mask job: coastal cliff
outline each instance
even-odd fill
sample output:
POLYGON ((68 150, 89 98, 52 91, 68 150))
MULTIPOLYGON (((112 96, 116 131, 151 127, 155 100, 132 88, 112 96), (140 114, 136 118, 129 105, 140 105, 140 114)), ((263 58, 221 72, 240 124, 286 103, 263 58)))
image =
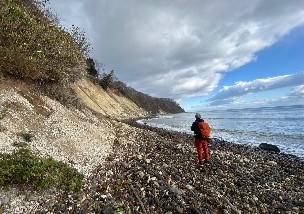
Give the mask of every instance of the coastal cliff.
POLYGON ((213 139, 210 144, 211 163, 198 167, 195 162, 196 154, 192 136, 137 124, 133 119, 157 114, 176 113, 184 111, 171 100, 146 96, 129 88, 106 87, 99 78, 89 73, 85 55, 73 37, 54 24, 32 1, 0 1, 0 19, 1 27, 0 38, 0 207, 0 213, 193 213, 304 213, 304 161, 296 157, 263 151, 258 149, 213 139))

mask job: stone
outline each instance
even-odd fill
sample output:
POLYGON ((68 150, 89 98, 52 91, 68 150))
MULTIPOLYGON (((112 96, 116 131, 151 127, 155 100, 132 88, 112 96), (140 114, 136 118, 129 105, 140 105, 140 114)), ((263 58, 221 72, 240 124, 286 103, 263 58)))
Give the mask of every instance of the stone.
POLYGON ((168 165, 164 163, 163 166, 164 168, 168 168, 169 166, 168 165))
POLYGON ((139 172, 140 179, 141 178, 143 178, 145 174, 143 172, 139 172))
POLYGON ((223 212, 225 214, 230 214, 230 212, 226 209, 224 209, 223 212))
POLYGON ((182 208, 178 206, 177 205, 176 210, 177 212, 181 214, 185 212, 184 211, 183 208, 182 208))
POLYGON ((270 144, 265 143, 261 143, 259 146, 260 149, 273 152, 278 153, 280 152, 280 148, 279 150, 278 146, 270 144))
POLYGON ((273 161, 268 161, 267 163, 270 165, 274 166, 278 165, 277 162, 273 161))
POLYGON ((161 185, 157 188, 161 191, 162 191, 166 190, 166 186, 162 185, 161 185))
POLYGON ((111 205, 107 205, 103 207, 102 213, 105 214, 111 214, 115 213, 115 210, 113 206, 111 205))
POLYGON ((178 194, 182 194, 182 191, 177 188, 174 186, 173 185, 170 189, 171 192, 174 193, 178 194))
POLYGON ((145 162, 149 164, 151 163, 151 159, 145 159, 145 162))
POLYGON ((126 168, 130 168, 130 166, 125 162, 121 162, 121 165, 126 168))
POLYGON ((300 212, 299 211, 299 208, 297 207, 293 207, 292 210, 296 213, 300 212))
POLYGON ((190 207, 189 210, 191 214, 202 214, 199 209, 194 207, 190 207))
POLYGON ((193 186, 192 186, 188 184, 187 186, 186 184, 186 188, 189 190, 193 190, 193 186))
POLYGON ((5 196, 1 198, 1 203, 2 205, 6 205, 10 202, 11 198, 10 196, 5 196))
POLYGON ((216 172, 219 176, 223 176, 223 172, 219 167, 216 171, 216 172))
POLYGON ((38 201, 39 199, 40 198, 34 195, 30 195, 28 198, 29 201, 38 201))
POLYGON ((254 200, 251 198, 248 199, 248 200, 250 204, 255 206, 256 204, 255 200, 254 200))
POLYGON ((158 182, 156 181, 153 182, 156 187, 159 188, 160 186, 158 182))
POLYGON ((176 175, 173 175, 175 180, 181 180, 182 178, 178 175, 174 174, 176 175))

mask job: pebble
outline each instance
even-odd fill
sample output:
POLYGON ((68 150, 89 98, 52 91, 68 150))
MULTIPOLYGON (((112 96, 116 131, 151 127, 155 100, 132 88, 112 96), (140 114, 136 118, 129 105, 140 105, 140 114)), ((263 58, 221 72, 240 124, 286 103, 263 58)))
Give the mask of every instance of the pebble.
POLYGON ((130 166, 125 162, 121 162, 122 166, 126 168, 130 168, 130 166))
POLYGON ((191 214, 202 214, 199 209, 198 209, 194 207, 190 207, 189 210, 191 214))
POLYGON ((182 194, 183 192, 174 186, 173 185, 170 189, 171 192, 174 193, 178 194, 182 194))
POLYGON ((108 205, 104 206, 104 207, 102 211, 103 211, 103 214, 111 214, 115 213, 115 210, 113 206, 111 205, 108 205))
POLYGON ((223 172, 219 167, 216 171, 216 172, 219 176, 223 176, 223 172))
POLYGON ((186 184, 186 188, 189 190, 193 190, 194 189, 193 186, 192 186, 188 184, 187 186, 186 184))
POLYGON ((248 200, 250 204, 255 206, 256 204, 255 200, 251 198, 248 199, 248 200))
POLYGON ((178 206, 176 208, 177 212, 181 214, 184 213, 184 209, 178 206))

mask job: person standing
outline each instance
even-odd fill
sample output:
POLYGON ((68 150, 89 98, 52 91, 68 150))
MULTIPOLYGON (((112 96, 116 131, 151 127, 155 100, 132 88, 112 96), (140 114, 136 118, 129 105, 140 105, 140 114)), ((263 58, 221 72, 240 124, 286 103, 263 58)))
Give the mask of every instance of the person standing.
POLYGON ((198 159, 198 164, 200 164, 200 166, 203 162, 203 153, 204 151, 205 162, 204 160, 205 163, 209 163, 210 157, 208 147, 208 142, 210 135, 210 128, 209 124, 204 121, 199 113, 196 113, 195 116, 196 120, 193 123, 191 127, 191 131, 194 131, 195 137, 194 135, 195 140, 194 140, 197 151, 198 159))

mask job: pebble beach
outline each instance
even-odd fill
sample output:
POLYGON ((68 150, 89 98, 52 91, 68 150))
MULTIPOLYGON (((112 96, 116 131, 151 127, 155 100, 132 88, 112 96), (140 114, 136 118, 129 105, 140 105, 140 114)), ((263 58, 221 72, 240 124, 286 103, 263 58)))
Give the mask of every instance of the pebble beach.
MULTIPOLYGON (((196 165, 196 152, 191 135, 184 134, 151 127, 128 120, 129 129, 125 125, 116 127, 117 134, 111 152, 107 157, 104 163, 98 166, 86 177, 81 191, 76 193, 52 190, 48 190, 44 195, 37 193, 28 194, 18 206, 23 208, 23 213, 160 213, 170 214, 177 213, 288 213, 304 213, 304 161, 296 156, 268 152, 260 149, 231 143, 215 139, 211 140, 209 147, 211 155, 211 162, 203 165, 196 165)), ((10 213, 13 209, 15 202, 7 197, 2 197, 2 213, 10 213)))

